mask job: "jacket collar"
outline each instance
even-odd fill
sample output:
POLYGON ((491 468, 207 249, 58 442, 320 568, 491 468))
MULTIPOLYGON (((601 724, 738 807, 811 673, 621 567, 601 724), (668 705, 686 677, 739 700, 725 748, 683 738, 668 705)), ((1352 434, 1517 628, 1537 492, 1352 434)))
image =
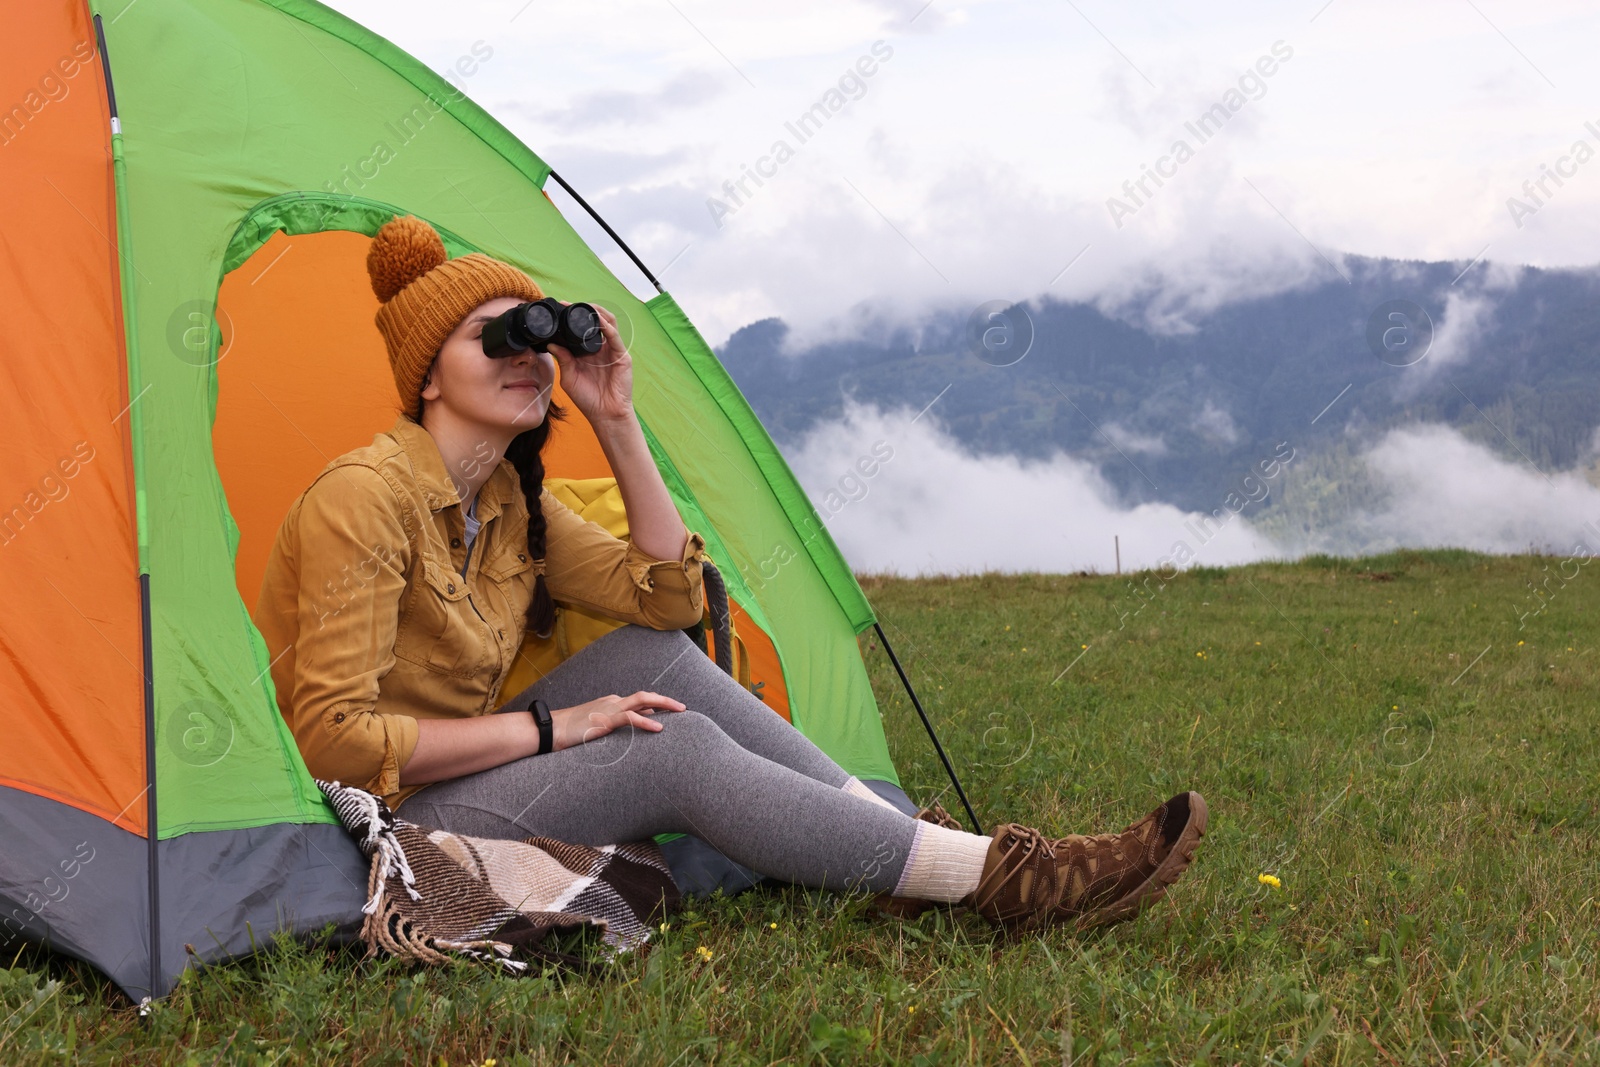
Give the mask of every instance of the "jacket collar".
MULTIPOLYGON (((426 428, 406 414, 401 413, 387 433, 397 441, 405 453, 431 511, 435 512, 461 503, 461 498, 445 464, 437 443, 426 428)), ((480 523, 485 523, 502 512, 513 496, 521 491, 516 468, 502 456, 495 470, 479 489, 475 513, 480 523)))

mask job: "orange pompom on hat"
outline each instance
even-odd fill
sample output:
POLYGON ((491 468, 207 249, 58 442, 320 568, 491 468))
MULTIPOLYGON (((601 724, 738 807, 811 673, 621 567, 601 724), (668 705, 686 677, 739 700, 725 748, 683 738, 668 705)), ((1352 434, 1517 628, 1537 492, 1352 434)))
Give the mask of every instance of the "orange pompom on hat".
POLYGON ((528 301, 543 299, 544 293, 526 273, 511 265, 476 251, 451 260, 438 233, 427 222, 409 215, 395 217, 379 228, 368 249, 367 268, 373 289, 381 304, 374 321, 385 341, 397 389, 406 414, 413 419, 419 418, 421 383, 444 341, 468 313, 485 302, 503 296, 528 301))

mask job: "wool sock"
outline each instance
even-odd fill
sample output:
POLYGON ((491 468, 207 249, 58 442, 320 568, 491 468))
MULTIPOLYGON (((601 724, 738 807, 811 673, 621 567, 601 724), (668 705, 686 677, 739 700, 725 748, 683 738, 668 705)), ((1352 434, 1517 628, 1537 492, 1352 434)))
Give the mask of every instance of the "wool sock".
POLYGON ((879 795, 853 774, 841 788, 846 792, 894 810, 899 811, 891 802, 879 795))
POLYGON ((949 829, 936 824, 918 821, 918 829, 893 896, 949 903, 957 902, 975 890, 981 878, 986 856, 993 838, 949 829))

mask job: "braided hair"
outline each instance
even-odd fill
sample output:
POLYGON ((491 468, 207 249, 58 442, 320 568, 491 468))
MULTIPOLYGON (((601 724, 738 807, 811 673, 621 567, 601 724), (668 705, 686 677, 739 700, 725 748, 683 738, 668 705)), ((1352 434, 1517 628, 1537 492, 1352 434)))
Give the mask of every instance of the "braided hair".
MULTIPOLYGON (((517 472, 529 516, 527 540, 529 557, 535 561, 546 557, 546 521, 540 500, 543 490, 544 470, 542 450, 550 435, 552 420, 564 420, 568 412, 552 399, 548 404, 546 418, 537 426, 518 434, 507 447, 505 455, 517 472)), ((536 578, 534 594, 525 617, 525 627, 541 639, 547 639, 553 631, 555 608, 547 588, 544 572, 536 578)), ((419 398, 418 423, 427 401, 419 398)), ((431 370, 425 374, 422 385, 424 389, 431 378, 431 370)))
MULTIPOLYGON (((538 426, 518 434, 508 446, 505 455, 517 470, 529 516, 527 540, 530 558, 538 560, 546 557, 546 521, 540 501, 543 490, 544 470, 542 450, 551 433, 551 421, 565 419, 566 411, 552 400, 548 406, 546 419, 538 426)), ((525 620, 527 629, 541 639, 549 638, 553 628, 555 608, 546 585, 545 574, 541 571, 536 580, 534 592, 525 620)))

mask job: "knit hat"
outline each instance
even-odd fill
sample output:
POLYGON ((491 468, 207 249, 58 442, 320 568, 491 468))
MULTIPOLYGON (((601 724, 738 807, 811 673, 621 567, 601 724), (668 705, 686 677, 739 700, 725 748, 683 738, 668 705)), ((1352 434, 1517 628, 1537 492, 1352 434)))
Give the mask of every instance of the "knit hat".
POLYGON ((381 304, 374 320, 385 341, 397 389, 406 414, 416 420, 419 416, 421 382, 444 341, 468 313, 485 302, 500 297, 515 297, 526 302, 544 298, 540 287, 522 270, 476 251, 450 261, 440 235, 427 222, 409 215, 395 217, 380 227, 368 248, 367 267, 372 287, 381 304))

